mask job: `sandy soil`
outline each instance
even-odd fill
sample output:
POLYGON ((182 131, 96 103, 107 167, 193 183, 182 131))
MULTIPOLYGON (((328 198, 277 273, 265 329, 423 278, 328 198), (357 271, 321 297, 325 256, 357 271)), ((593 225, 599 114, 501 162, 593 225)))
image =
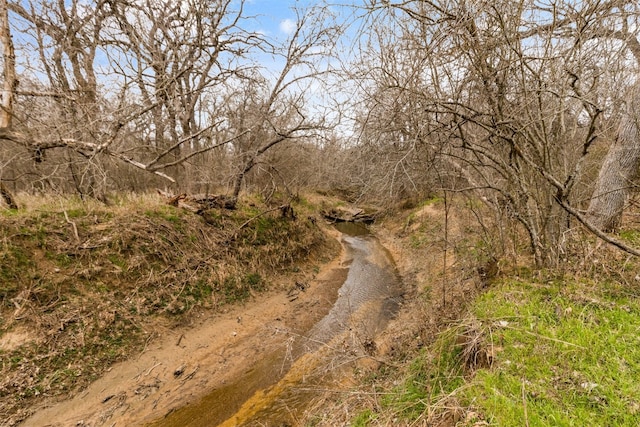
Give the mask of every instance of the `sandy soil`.
POLYGON ((113 366, 108 373, 71 399, 41 408, 21 425, 26 426, 92 426, 127 426, 144 425, 200 398, 209 391, 227 383, 247 370, 251 362, 286 345, 291 338, 306 331, 329 310, 346 275, 349 261, 343 248, 342 254, 323 267, 315 278, 311 278, 304 290, 292 289, 263 294, 242 306, 235 307, 222 314, 198 320, 194 326, 181 330, 161 329, 138 356, 113 366))

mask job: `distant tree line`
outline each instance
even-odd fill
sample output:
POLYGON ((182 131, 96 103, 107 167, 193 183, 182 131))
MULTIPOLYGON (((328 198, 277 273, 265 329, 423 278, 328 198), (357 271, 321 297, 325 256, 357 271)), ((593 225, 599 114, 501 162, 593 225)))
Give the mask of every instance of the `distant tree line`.
POLYGON ((329 70, 327 60, 339 31, 326 8, 319 7, 297 10, 296 26, 287 41, 281 42, 249 29, 254 24, 245 9, 245 1, 218 0, 210 1, 37 0, 13 1, 1 0, 4 79, 3 104, 4 122, 0 123, 3 141, 0 176, 5 186, 17 190, 74 193, 103 200, 109 190, 143 191, 155 186, 169 186, 181 191, 226 191, 236 200, 244 183, 259 174, 263 183, 304 180, 302 176, 276 160, 300 151, 315 151, 328 126, 326 119, 312 112, 308 104, 310 90, 329 70), (280 145, 290 148, 275 153, 280 145))
POLYGON ((319 4, 297 12, 296 28, 284 43, 251 29, 252 18, 246 11, 247 0, 184 1, 120 0, 0 0, 4 74, 0 120, 0 195, 13 191, 70 192, 103 200, 113 190, 143 191, 163 185, 179 191, 226 192, 234 202, 246 185, 266 194, 305 187, 326 188, 355 200, 394 201, 441 191, 462 193, 491 213, 495 224, 509 224, 525 232, 537 265, 558 264, 567 258, 581 228, 636 256, 640 252, 614 237, 625 209, 634 193, 640 160, 639 5, 636 1, 614 0, 471 1, 467 0, 366 1, 341 5, 352 12, 350 24, 333 14, 339 5, 319 4), (317 100, 324 96, 333 102, 320 107, 317 100), (266 67, 263 58, 276 58, 266 67))
POLYGON ((358 106, 359 152, 386 165, 380 169, 372 165, 362 172, 380 193, 401 194, 426 186, 471 194, 492 211, 500 224, 513 221, 527 234, 530 248, 538 265, 556 264, 567 258, 575 229, 583 227, 615 245, 637 255, 638 251, 607 233, 616 230, 635 186, 640 160, 640 96, 638 74, 640 59, 639 25, 640 7, 636 1, 491 1, 442 0, 434 1, 370 2, 360 59, 351 68, 351 76, 359 82, 358 106))

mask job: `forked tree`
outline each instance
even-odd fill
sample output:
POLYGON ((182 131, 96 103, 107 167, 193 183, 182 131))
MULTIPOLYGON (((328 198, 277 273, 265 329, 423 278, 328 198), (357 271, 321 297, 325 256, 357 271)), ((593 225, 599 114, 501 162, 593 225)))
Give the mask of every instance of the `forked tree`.
POLYGON ((5 60, 5 110, 10 117, 20 116, 19 126, 9 124, 0 130, 0 138, 32 155, 37 165, 51 165, 42 181, 68 181, 61 171, 69 170, 73 179, 81 183, 94 176, 88 187, 98 187, 95 181, 100 180, 103 188, 127 187, 126 181, 133 170, 155 177, 157 186, 163 181, 177 189, 188 188, 203 176, 226 181, 232 200, 236 200, 246 178, 269 150, 283 142, 311 137, 326 124, 311 114, 308 105, 315 82, 328 72, 328 63, 324 60, 330 53, 340 29, 331 22, 330 8, 317 7, 297 10, 297 25, 287 42, 268 38, 259 32, 247 30, 251 17, 245 11, 246 1, 219 0, 208 2, 139 1, 133 2, 98 0, 89 2, 34 0, 10 2, 3 0, 6 38, 2 38, 6 58, 11 58, 9 17, 15 21, 13 29, 20 32, 19 43, 23 86, 16 90, 15 63, 5 60), (255 85, 262 88, 256 111, 252 113, 221 108, 225 102, 252 90, 255 85), (277 70, 266 69, 259 55, 276 58, 277 70), (238 114, 249 120, 242 129, 232 127, 238 114))
MULTIPOLYGON (((504 219, 515 220, 526 230, 532 254, 539 266, 562 262, 576 221, 603 239, 632 253, 640 253, 606 233, 606 228, 595 224, 586 213, 585 200, 590 200, 590 170, 595 162, 594 147, 615 137, 615 124, 618 120, 619 92, 624 92, 631 73, 621 40, 629 41, 629 31, 638 16, 637 5, 625 1, 597 2, 551 2, 508 1, 484 3, 461 1, 375 3, 369 6, 369 16, 381 27, 394 30, 383 38, 370 37, 370 46, 381 58, 364 75, 364 95, 377 113, 366 117, 403 118, 411 132, 392 136, 388 128, 378 127, 377 135, 390 135, 389 144, 411 141, 417 146, 429 145, 440 165, 432 172, 450 176, 455 189, 472 191, 504 219), (419 110, 409 114, 404 106, 419 105, 419 110)), ((623 171, 619 163, 604 165, 620 175, 623 171)), ((378 125, 374 120, 364 124, 368 130, 378 125)), ((622 114, 623 129, 629 124, 622 114)), ((628 186, 631 175, 622 178, 628 186)))

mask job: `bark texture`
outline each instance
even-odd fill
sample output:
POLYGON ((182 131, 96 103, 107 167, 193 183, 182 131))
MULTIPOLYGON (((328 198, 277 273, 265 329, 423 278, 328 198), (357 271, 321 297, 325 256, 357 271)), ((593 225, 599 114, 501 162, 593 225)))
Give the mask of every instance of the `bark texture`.
POLYGON ((14 48, 11 36, 8 18, 8 8, 6 0, 0 1, 0 43, 2 44, 4 65, 3 73, 4 81, 2 88, 2 93, 0 115, 0 128, 8 128, 11 126, 13 111, 13 97, 16 84, 15 63, 15 57, 14 48))
POLYGON ((594 226, 606 232, 614 231, 620 227, 624 207, 632 190, 634 181, 637 177, 640 164, 640 84, 636 84, 632 92, 625 113, 621 121, 617 139, 610 149, 601 168, 593 195, 588 210, 587 218, 594 226))

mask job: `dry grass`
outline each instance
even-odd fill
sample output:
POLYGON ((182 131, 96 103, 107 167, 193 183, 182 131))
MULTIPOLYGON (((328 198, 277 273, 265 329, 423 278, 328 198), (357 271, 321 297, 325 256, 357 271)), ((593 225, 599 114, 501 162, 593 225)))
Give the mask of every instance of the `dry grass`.
POLYGON ((460 322, 468 303, 478 294, 484 282, 476 266, 478 253, 468 249, 477 247, 468 238, 473 219, 468 217, 469 212, 464 210, 450 211, 447 219, 448 233, 444 239, 445 215, 442 199, 435 199, 391 214, 376 227, 376 234, 393 255, 406 288, 405 301, 399 316, 375 342, 376 359, 382 363, 371 364, 353 363, 352 385, 335 388, 319 397, 314 406, 309 409, 301 425, 331 426, 336 425, 372 426, 449 426, 468 415, 450 389, 438 389, 438 381, 430 385, 429 372, 442 374, 442 384, 459 384, 466 373, 453 367, 458 366, 462 357, 466 357, 470 365, 484 363, 488 356, 483 345, 483 336, 472 322, 460 322), (444 345, 433 347, 442 331, 453 325, 460 325, 451 340, 460 340, 456 354, 451 357, 449 366, 435 366, 440 359, 437 353, 447 351, 444 345))
MULTIPOLYGON (((371 367, 354 366, 354 384, 327 392, 309 412, 305 425, 400 426, 428 426, 555 425, 551 420, 598 419, 600 425, 638 425, 638 388, 626 371, 637 370, 637 364, 629 363, 635 350, 629 338, 637 320, 638 282, 638 260, 587 237, 576 238, 568 248, 567 257, 573 261, 551 271, 534 271, 522 245, 527 241, 515 232, 508 236, 503 230, 489 229, 490 220, 480 226, 469 210, 458 209, 450 214, 446 240, 444 236, 445 213, 441 203, 427 202, 387 220, 379 234, 396 258, 402 277, 409 286, 406 303, 399 318, 376 343, 381 352, 377 357, 389 362, 371 367), (627 337, 612 340, 613 334, 627 337)), ((627 221, 619 236, 629 243, 640 246, 639 224, 627 221)))
POLYGON ((125 195, 108 207, 92 201, 54 197, 40 198, 19 195, 20 211, 0 211, 0 357, 2 361, 0 390, 0 425, 14 425, 26 417, 37 402, 64 395, 89 383, 115 362, 141 350, 155 335, 158 323, 173 325, 189 322, 197 311, 214 310, 228 303, 240 302, 270 287, 272 275, 293 270, 297 264, 328 250, 323 233, 305 214, 306 207, 293 206, 301 211, 300 219, 282 218, 277 211, 263 215, 240 228, 248 220, 268 209, 256 201, 235 211, 211 210, 202 216, 166 205, 156 196, 125 195))

